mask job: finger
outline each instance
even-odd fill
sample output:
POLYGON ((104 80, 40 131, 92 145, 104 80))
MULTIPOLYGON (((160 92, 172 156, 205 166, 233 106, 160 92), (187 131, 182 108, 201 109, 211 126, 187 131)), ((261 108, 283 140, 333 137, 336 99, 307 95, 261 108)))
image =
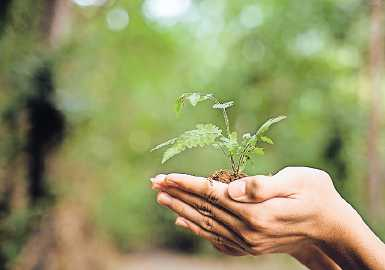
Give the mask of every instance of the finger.
POLYGON ((182 217, 178 217, 175 223, 177 225, 185 228, 188 229, 198 236, 203 238, 209 241, 214 245, 219 246, 227 246, 240 253, 246 253, 243 249, 243 248, 239 246, 235 243, 225 238, 203 229, 198 225, 182 217))
POLYGON ((210 217, 205 216, 200 213, 195 209, 189 205, 161 191, 158 195, 157 199, 160 204, 166 206, 180 216, 185 218, 189 220, 198 225, 205 230, 216 234, 224 238, 228 239, 241 246, 245 249, 248 249, 249 247, 242 239, 223 225, 210 217))
MULTIPOLYGON (((212 246, 219 251, 227 255, 234 256, 242 256, 247 255, 247 253, 230 247, 225 245, 221 245, 211 242, 212 246)), ((182 217, 177 217, 175 224, 184 228, 189 229, 188 225, 187 224, 182 217)))
POLYGON ((217 181, 209 181, 208 179, 201 177, 197 177, 184 174, 169 174, 164 177, 163 183, 167 185, 171 185, 172 187, 176 187, 198 196, 202 197, 208 201, 213 204, 218 205, 230 211, 235 215, 242 216, 243 211, 244 209, 242 205, 232 200, 229 196, 227 191, 228 185, 217 181))
POLYGON ((166 176, 165 174, 159 174, 154 177, 150 178, 150 181, 154 184, 162 185, 161 184, 163 183, 166 176))
POLYGON ((291 188, 287 184, 282 178, 274 178, 274 177, 258 175, 259 176, 255 176, 247 177, 243 178, 230 183, 228 187, 228 193, 231 198, 239 202, 262 202, 275 197, 284 197, 288 196, 292 194, 291 188))
POLYGON ((208 202, 200 197, 186 192, 176 188, 171 188, 164 190, 173 197, 178 199, 193 207, 194 208, 203 215, 210 217, 219 222, 227 226, 228 228, 236 233, 240 234, 240 230, 241 231, 247 228, 247 225, 243 222, 236 216, 229 212, 215 205, 208 202))

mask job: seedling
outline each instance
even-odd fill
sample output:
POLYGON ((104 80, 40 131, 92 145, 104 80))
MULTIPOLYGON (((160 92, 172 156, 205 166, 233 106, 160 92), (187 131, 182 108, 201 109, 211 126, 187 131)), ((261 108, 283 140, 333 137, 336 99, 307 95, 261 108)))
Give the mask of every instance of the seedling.
POLYGON ((227 110, 234 105, 233 101, 222 102, 212 94, 192 93, 185 93, 176 100, 176 110, 179 114, 186 103, 190 103, 194 107, 199 103, 204 101, 213 102, 212 108, 222 111, 226 131, 224 132, 218 127, 212 124, 200 124, 196 125, 196 129, 186 131, 179 136, 171 139, 155 147, 150 151, 154 151, 167 146, 168 148, 163 155, 162 163, 164 163, 176 155, 190 148, 199 147, 212 146, 222 151, 224 155, 228 158, 231 166, 231 171, 225 170, 220 170, 207 177, 212 180, 216 180, 227 183, 246 176, 243 171, 248 161, 255 156, 264 155, 263 143, 273 144, 272 139, 265 135, 272 125, 286 118, 286 116, 280 116, 267 120, 264 124, 259 127, 255 133, 245 133, 239 139, 237 132, 231 130, 227 110))

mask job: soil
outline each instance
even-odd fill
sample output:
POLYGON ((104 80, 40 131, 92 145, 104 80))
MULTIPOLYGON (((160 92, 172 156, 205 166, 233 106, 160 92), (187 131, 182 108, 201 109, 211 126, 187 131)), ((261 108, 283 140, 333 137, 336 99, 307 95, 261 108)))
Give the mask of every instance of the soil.
POLYGON ((221 169, 221 170, 216 171, 207 178, 211 181, 213 180, 222 182, 227 184, 238 179, 248 176, 248 175, 242 172, 240 172, 237 174, 235 174, 231 171, 221 169))

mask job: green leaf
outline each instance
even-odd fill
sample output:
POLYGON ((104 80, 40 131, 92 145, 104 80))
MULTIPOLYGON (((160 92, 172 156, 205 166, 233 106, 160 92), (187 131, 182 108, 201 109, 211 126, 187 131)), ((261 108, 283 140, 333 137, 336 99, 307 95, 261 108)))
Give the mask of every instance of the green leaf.
POLYGON ((183 109, 186 99, 192 106, 195 106, 200 102, 213 98, 213 95, 211 94, 203 94, 195 92, 191 93, 185 93, 178 97, 176 101, 176 112, 180 113, 179 112, 183 109))
POLYGON ((236 132, 232 132, 229 137, 223 137, 225 136, 220 137, 220 139, 222 142, 221 146, 222 144, 227 150, 229 155, 236 155, 238 152, 240 148, 240 146, 238 142, 238 136, 236 132))
POLYGON ((258 130, 256 134, 259 135, 263 134, 264 133, 269 130, 270 126, 283 120, 287 117, 285 116, 279 116, 275 118, 272 118, 266 121, 258 130))
POLYGON ((255 146, 258 140, 258 137, 255 135, 250 135, 250 133, 245 133, 247 134, 244 134, 242 138, 243 138, 242 143, 241 142, 242 147, 246 147, 247 145, 251 146, 255 146))
POLYGON ((173 144, 176 142, 177 138, 172 138, 174 139, 171 139, 154 147, 155 148, 151 149, 151 152, 159 149, 163 147, 168 145, 173 144))
POLYGON ((162 163, 166 162, 168 160, 178 154, 190 148, 198 147, 202 147, 215 144, 215 139, 222 135, 222 130, 214 125, 210 124, 198 124, 194 130, 186 131, 178 137, 176 138, 174 142, 168 144, 168 145, 172 144, 165 152, 163 156, 162 163))
POLYGON ((221 103, 217 103, 213 105, 213 108, 216 109, 225 109, 230 107, 234 105, 234 102, 232 101, 228 101, 230 102, 221 103))
POLYGON ((176 145, 176 146, 171 147, 167 149, 163 155, 162 160, 162 164, 164 163, 171 158, 176 155, 180 153, 186 149, 180 146, 176 145))
POLYGON ((262 142, 264 142, 270 144, 274 144, 274 143, 271 138, 270 138, 266 136, 261 136, 260 138, 262 142))
POLYGON ((253 153, 257 155, 264 155, 264 149, 262 148, 257 147, 253 149, 253 153))

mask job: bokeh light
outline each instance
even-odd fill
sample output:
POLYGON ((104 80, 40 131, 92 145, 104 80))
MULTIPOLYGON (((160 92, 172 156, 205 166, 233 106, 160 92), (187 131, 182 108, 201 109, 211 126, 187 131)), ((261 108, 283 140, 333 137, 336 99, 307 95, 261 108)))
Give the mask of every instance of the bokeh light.
POLYGON ((127 26, 129 22, 129 16, 126 10, 125 10, 121 8, 115 8, 108 12, 106 19, 107 24, 109 29, 113 31, 118 31, 122 30, 127 27, 127 26))
POLYGON ((86 7, 89 6, 101 6, 105 4, 108 0, 72 0, 74 3, 80 6, 86 7))
POLYGON ((187 13, 192 4, 191 0, 146 0, 143 5, 143 13, 148 19, 156 21, 160 23, 167 24, 172 24, 176 22, 179 18, 187 13))
POLYGON ((246 28, 252 29, 262 24, 263 22, 263 14, 261 9, 258 5, 254 4, 253 5, 247 6, 242 9, 240 16, 240 24, 246 28))
POLYGON ((324 46, 324 38, 321 32, 317 30, 313 29, 302 33, 301 33, 295 38, 294 43, 294 50, 299 54, 305 56, 310 56, 315 54, 319 52, 324 46))

